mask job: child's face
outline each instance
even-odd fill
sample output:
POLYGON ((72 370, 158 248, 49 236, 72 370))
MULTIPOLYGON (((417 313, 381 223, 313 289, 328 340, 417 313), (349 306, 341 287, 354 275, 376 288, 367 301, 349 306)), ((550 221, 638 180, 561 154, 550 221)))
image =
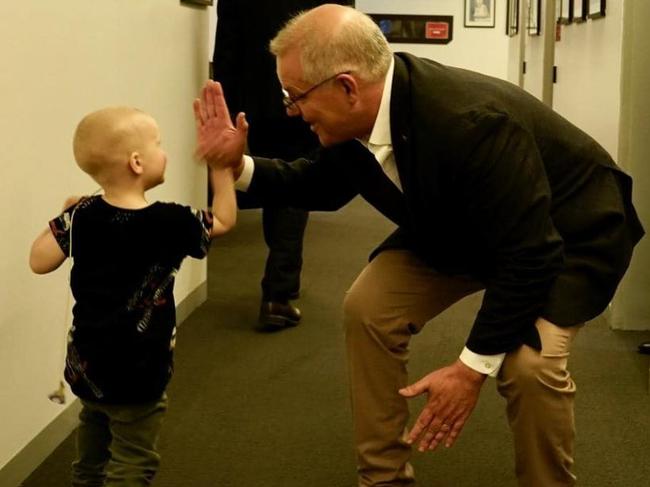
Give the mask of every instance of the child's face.
POLYGON ((143 138, 142 157, 142 162, 144 166, 144 172, 146 184, 146 189, 152 188, 164 182, 164 175, 167 161, 167 157, 165 152, 161 146, 160 132, 157 124, 153 118, 147 116, 142 119, 141 133, 143 138))

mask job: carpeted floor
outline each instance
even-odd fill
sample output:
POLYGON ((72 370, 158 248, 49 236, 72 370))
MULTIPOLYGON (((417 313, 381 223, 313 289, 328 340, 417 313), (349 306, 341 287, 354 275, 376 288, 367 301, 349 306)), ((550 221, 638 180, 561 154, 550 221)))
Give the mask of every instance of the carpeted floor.
MULTIPOLYGON (((306 236, 301 307, 305 316, 301 326, 275 333, 261 333, 256 324, 259 301, 259 282, 265 258, 259 211, 240 212, 238 227, 229 235, 213 243, 209 261, 209 299, 179 328, 175 376, 169 389, 170 407, 160 442, 162 465, 154 485, 160 487, 353 487, 356 483, 341 322, 341 304, 345 291, 365 263, 369 251, 391 230, 391 225, 359 199, 335 214, 312 213, 306 236)), ((642 487, 650 485, 650 396, 648 392, 648 358, 635 353, 637 343, 650 339, 650 333, 611 332, 602 320, 595 320, 580 333, 572 354, 572 370, 579 387, 576 410, 578 435, 576 458, 579 485, 587 487, 642 487)), ((489 381, 469 423, 454 448, 413 456, 419 485, 430 487, 515 487, 511 445, 502 400, 489 381)), ((471 296, 432 321, 412 343, 410 372, 413 379, 457 358, 482 296, 471 296)), ((74 442, 71 436, 22 485, 26 487, 55 487, 69 485, 69 466, 74 454, 74 442)))

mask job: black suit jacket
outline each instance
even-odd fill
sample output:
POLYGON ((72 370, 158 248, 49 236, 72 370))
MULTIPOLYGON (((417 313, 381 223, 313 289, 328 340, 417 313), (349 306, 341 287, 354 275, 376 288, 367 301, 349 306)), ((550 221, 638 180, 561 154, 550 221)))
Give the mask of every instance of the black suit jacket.
POLYGON ((370 186, 373 156, 355 140, 324 150, 318 158, 287 164, 278 160, 255 158, 255 171, 249 191, 264 199, 282 200, 311 209, 336 210, 359 193, 399 224, 399 229, 381 247, 410 248, 435 269, 445 274, 470 274, 485 283, 486 293, 466 345, 476 353, 491 354, 510 351, 525 343, 540 349, 540 340, 533 323, 540 315, 563 327, 590 320, 605 309, 630 261, 633 247, 644 233, 631 202, 631 181, 598 143, 528 93, 504 81, 401 53, 396 55, 390 114, 393 148, 403 190, 400 209, 387 210, 370 186))

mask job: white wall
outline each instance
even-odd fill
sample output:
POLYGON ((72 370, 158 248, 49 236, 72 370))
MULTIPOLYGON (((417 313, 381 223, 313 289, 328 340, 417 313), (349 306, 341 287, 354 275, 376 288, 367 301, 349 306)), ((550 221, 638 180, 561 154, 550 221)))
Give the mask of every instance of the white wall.
MULTIPOLYGON (((650 57, 642 54, 650 41, 650 32, 647 27, 647 20, 650 16, 650 3, 646 0, 626 0, 623 25, 623 60, 621 68, 621 107, 618 161, 634 178, 634 202, 641 219, 645 224, 646 231, 650 231, 650 167, 648 160, 650 153, 650 79, 650 57)), ((650 330, 650 273, 650 239, 647 235, 636 248, 631 267, 623 281, 612 307, 612 325, 617 328, 650 330)))
MULTIPOLYGON (((597 140, 634 179, 633 195, 635 206, 646 229, 650 224, 650 172, 647 161, 650 150, 650 123, 648 117, 650 110, 650 58, 642 54, 650 39, 650 34, 644 23, 650 14, 650 3, 646 0, 620 0, 607 2, 606 17, 561 27, 561 39, 554 44, 555 63, 558 69, 557 83, 553 85, 553 108, 597 140)), ((630 267, 619 288, 610 308, 609 321, 613 328, 645 330, 650 329, 650 278, 647 271, 650 261, 650 242, 646 237, 636 248, 630 267)), ((526 57, 529 69, 525 79, 525 88, 541 98, 542 76, 543 39, 535 40, 529 38, 526 47, 526 57)), ((542 34, 553 35, 547 28, 542 34)))
MULTIPOLYGON (((524 61, 526 64, 526 70, 523 79, 523 88, 541 100, 543 99, 544 74, 544 35, 553 35, 545 24, 547 1, 541 1, 541 9, 539 17, 540 35, 529 35, 527 29, 527 11, 523 9, 524 16, 523 29, 520 29, 520 34, 525 36, 524 42, 525 46, 524 55, 524 61)), ((524 3, 520 2, 522 8, 527 8, 528 2, 536 3, 536 0, 526 0, 524 3)))
POLYGON ((622 27, 623 23, 623 0, 607 2, 607 17, 561 26, 561 40, 555 44, 555 64, 558 70, 557 82, 554 86, 553 103, 554 109, 595 138, 615 159, 618 152, 618 135, 620 120, 622 27))
MULTIPOLYGON (((0 193, 3 203, 0 208, 0 273, 3 282, 0 291, 0 413, 0 469, 64 410, 46 398, 61 376, 67 277, 65 268, 46 276, 31 275, 26 262, 31 241, 59 211, 65 196, 93 192, 96 185, 75 166, 71 151, 71 136, 77 122, 87 112, 109 104, 134 104, 157 118, 169 159, 166 184, 150 194, 150 199, 172 200, 203 207, 206 195, 204 170, 192 162, 194 133, 191 103, 207 74, 207 10, 182 6, 178 0, 113 0, 94 3, 86 0, 47 1, 22 0, 0 2, 0 105, 3 111, 0 120, 0 193)), ((179 302, 206 280, 205 262, 187 260, 177 280, 176 297, 179 302)))
POLYGON ((508 47, 507 76, 507 80, 513 83, 521 86, 523 82, 522 65, 524 61, 524 51, 525 31, 522 31, 521 22, 520 18, 518 33, 512 37, 508 37, 508 47))
POLYGON ((208 47, 208 62, 212 61, 214 51, 215 43, 216 25, 217 21, 216 10, 216 6, 219 0, 214 0, 214 7, 208 7, 208 14, 209 18, 208 25, 208 35, 207 39, 208 47))
POLYGON ((394 51, 403 51, 434 60, 443 64, 465 68, 504 79, 508 79, 508 69, 509 37, 505 35, 506 8, 507 2, 503 0, 496 0, 496 20, 494 28, 464 28, 464 4, 462 0, 356 0, 356 8, 366 13, 380 13, 426 15, 450 15, 454 16, 453 39, 449 44, 411 44, 395 43, 391 45, 394 51))

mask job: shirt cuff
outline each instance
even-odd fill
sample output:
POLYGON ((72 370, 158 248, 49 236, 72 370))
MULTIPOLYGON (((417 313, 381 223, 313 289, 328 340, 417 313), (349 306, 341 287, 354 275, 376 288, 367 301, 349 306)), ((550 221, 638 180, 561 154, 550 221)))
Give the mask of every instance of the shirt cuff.
POLYGON ((246 192, 250 185, 253 175, 255 166, 252 157, 245 155, 243 156, 244 162, 244 166, 242 172, 239 177, 235 183, 235 189, 237 190, 246 192))
POLYGON ((491 377, 496 377, 502 364, 506 354, 504 353, 493 355, 480 355, 473 352, 466 347, 465 346, 459 358, 467 366, 480 373, 485 374, 491 377))

